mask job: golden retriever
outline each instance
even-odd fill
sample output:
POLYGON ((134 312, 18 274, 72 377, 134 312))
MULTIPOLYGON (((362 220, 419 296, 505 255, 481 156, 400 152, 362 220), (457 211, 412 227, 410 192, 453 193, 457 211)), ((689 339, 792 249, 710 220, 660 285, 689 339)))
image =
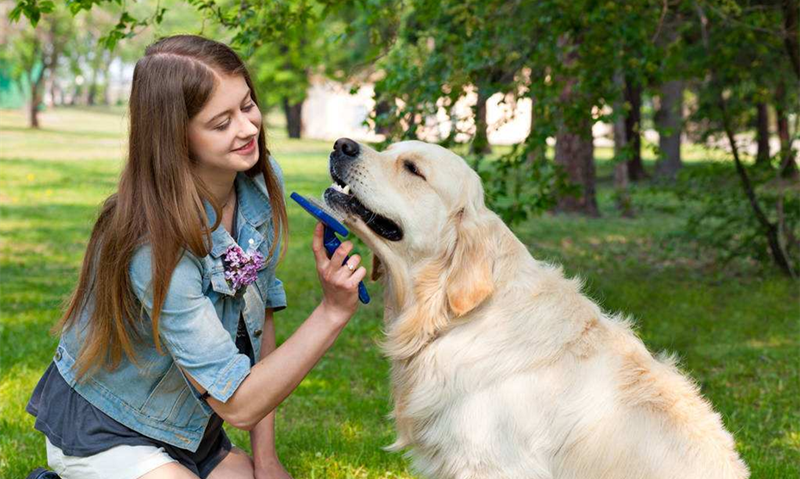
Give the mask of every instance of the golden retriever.
POLYGON ((407 449, 416 470, 427 478, 689 479, 746 478, 749 470, 736 452, 733 438, 694 383, 678 370, 670 357, 653 358, 625 319, 607 313, 581 293, 581 281, 566 278, 559 267, 536 260, 497 215, 485 207, 480 179, 462 158, 442 147, 417 141, 396 143, 381 153, 348 139, 338 140, 330 156, 330 171, 334 184, 324 192, 325 204, 374 251, 373 276, 381 277, 385 287, 385 353, 391 361, 393 402, 397 436, 393 449, 407 449))

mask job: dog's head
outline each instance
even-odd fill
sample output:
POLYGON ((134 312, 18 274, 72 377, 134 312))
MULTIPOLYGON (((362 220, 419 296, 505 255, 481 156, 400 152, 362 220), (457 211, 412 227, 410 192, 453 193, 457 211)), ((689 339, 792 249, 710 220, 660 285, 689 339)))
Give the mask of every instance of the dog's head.
POLYGON ((330 209, 344 216, 344 221, 374 252, 373 277, 385 274, 392 292, 393 307, 404 317, 409 314, 415 318, 398 321, 397 327, 409 328, 408 335, 415 335, 421 327, 428 336, 435 334, 449 318, 462 316, 473 310, 489 296, 493 290, 491 255, 487 244, 485 222, 494 215, 485 208, 480 178, 461 157, 440 146, 417 141, 409 141, 393 144, 381 153, 348 139, 339 139, 330 156, 330 173, 334 183, 325 191, 325 200, 330 209))

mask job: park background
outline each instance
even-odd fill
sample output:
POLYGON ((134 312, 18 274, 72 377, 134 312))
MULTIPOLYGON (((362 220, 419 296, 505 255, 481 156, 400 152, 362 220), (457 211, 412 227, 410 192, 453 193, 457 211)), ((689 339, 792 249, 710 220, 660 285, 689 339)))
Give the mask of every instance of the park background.
MULTIPOLYGON (((755 479, 800 477, 800 305, 798 298, 800 191, 797 162, 800 59, 797 0, 531 1, 479 0, 321 0, 289 1, 143 0, 136 2, 97 0, 0 0, 0 331, 0 478, 21 478, 45 461, 44 439, 23 409, 35 384, 51 359, 57 340, 49 333, 76 281, 88 237, 102 201, 114 191, 126 153, 126 102, 133 66, 151 41, 173 33, 198 33, 233 45, 249 65, 266 120, 268 145, 285 172, 286 189, 317 197, 328 184, 327 157, 336 138, 346 135, 380 147, 393 141, 415 138, 437 142, 460 153, 482 176, 489 206, 503 217, 536 258, 563 264, 568 275, 584 278, 587 294, 607 310, 629 313, 650 350, 673 352, 723 417, 755 479)), ((380 351, 382 308, 379 285, 370 283, 374 303, 361 308, 332 349, 279 410, 276 442, 282 462, 296 478, 414 478, 403 456, 380 449, 392 442, 388 366, 380 351)), ((289 336, 321 299, 309 245, 314 220, 289 203, 290 245, 278 272, 286 286, 290 308, 276 315, 278 342, 289 336)), ((248 451, 247 434, 228 428, 235 443, 248 451)))

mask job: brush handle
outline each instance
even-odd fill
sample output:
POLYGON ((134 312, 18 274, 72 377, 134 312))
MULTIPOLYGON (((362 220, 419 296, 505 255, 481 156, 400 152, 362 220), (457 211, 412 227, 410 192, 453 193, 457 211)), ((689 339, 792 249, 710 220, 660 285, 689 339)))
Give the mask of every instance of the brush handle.
MULTIPOLYGON (((341 242, 336 235, 333 229, 326 225, 325 224, 323 235, 323 243, 327 253, 329 259, 341 244, 341 242)), ((368 304, 370 301, 370 297, 362 280, 358 286, 358 290, 359 300, 364 304, 368 304)), ((351 256, 346 256, 342 264, 346 263, 351 256)))

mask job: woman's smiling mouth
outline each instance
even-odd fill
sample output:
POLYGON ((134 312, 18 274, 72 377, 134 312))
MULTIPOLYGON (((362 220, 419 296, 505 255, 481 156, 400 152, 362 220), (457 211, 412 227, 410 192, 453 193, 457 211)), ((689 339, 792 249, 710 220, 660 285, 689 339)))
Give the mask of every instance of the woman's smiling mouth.
POLYGON ((256 144, 255 143, 255 137, 248 142, 248 143, 241 147, 237 149, 233 150, 233 152, 239 154, 244 155, 248 155, 252 153, 255 149, 256 144))

